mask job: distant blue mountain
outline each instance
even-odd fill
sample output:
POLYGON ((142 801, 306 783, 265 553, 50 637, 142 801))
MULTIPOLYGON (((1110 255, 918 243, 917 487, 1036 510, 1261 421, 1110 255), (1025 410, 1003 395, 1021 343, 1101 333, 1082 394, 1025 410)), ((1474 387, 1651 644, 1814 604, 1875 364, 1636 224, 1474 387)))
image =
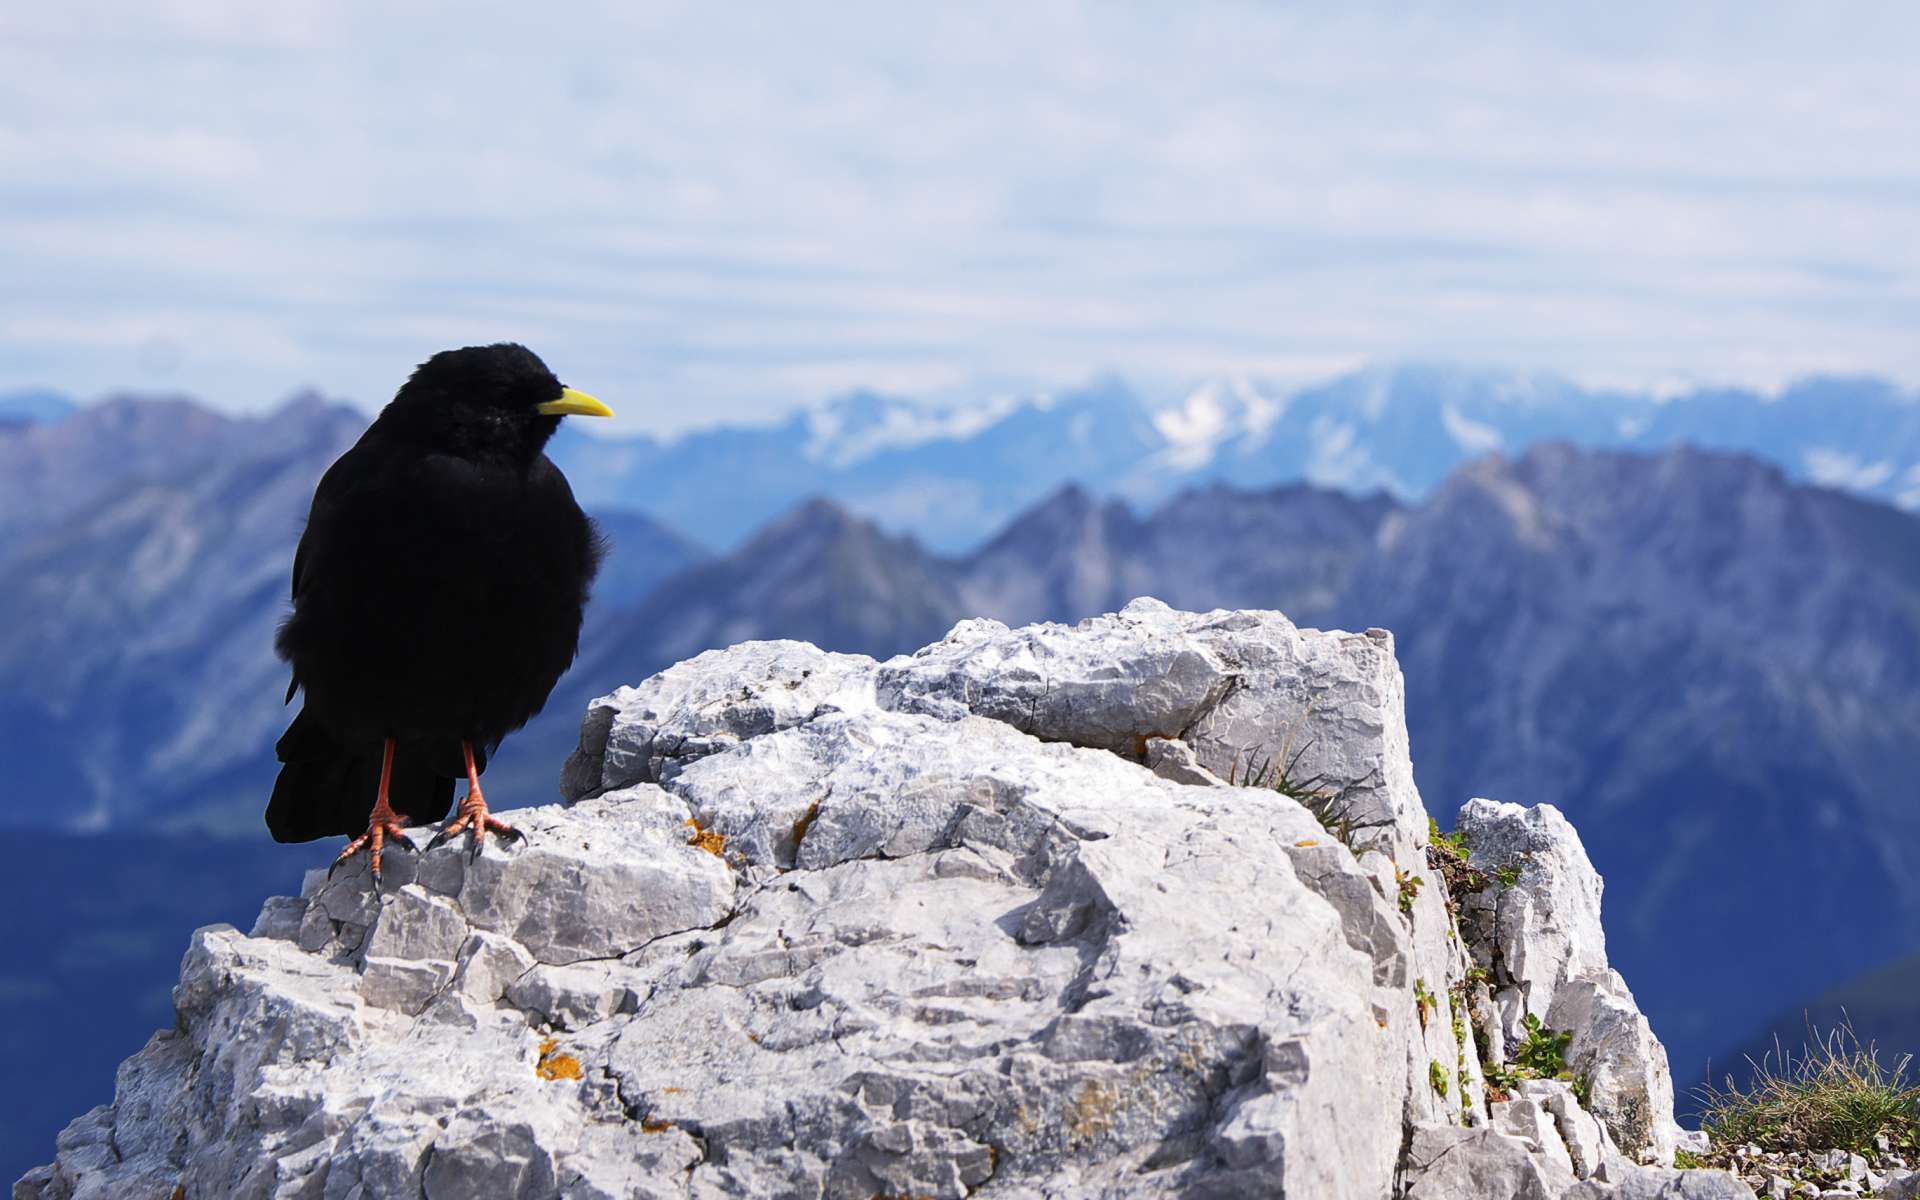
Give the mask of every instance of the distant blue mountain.
POLYGON ((772 427, 710 429, 675 441, 600 438, 564 429, 552 452, 591 503, 640 507, 723 548, 810 495, 827 494, 854 511, 945 553, 968 549, 1066 482, 1150 506, 1190 486, 1221 482, 1249 488, 1299 480, 1354 492, 1383 490, 1403 500, 1421 499, 1460 464, 1494 451, 1515 455, 1542 441, 1559 440, 1591 448, 1658 449, 1681 444, 1745 452, 1775 463, 1797 479, 1848 490, 1906 508, 1920 510, 1920 398, 1875 379, 1815 378, 1775 395, 1707 388, 1671 398, 1587 388, 1550 375, 1419 365, 1371 369, 1291 393, 1244 378, 1208 382, 1170 403, 1154 403, 1115 379, 1072 391, 941 408, 860 391, 801 412, 772 427))
POLYGON ((63 419, 77 407, 71 399, 63 394, 47 389, 23 389, 0 393, 0 424, 52 423, 63 419))
POLYGON ((811 495, 828 495, 852 510, 944 550, 971 545, 1070 479, 1100 491, 1120 491, 1124 476, 1144 464, 1164 445, 1144 400, 1118 381, 1106 381, 1065 394, 1000 400, 969 407, 936 410, 869 392, 853 393, 769 427, 722 427, 666 443, 647 437, 611 440, 564 426, 550 448, 585 506, 640 508, 715 547, 728 548, 811 495))

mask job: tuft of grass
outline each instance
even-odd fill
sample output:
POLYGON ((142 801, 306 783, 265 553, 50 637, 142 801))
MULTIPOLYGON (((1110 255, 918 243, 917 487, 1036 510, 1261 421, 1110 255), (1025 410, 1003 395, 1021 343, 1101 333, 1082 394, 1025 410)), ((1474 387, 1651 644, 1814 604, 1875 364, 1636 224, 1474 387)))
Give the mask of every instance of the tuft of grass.
POLYGON ((1748 1059, 1754 1074, 1744 1087, 1728 1076, 1722 1086, 1706 1085, 1697 1090, 1703 1125, 1716 1144, 1735 1145, 1753 1143, 1772 1151, 1844 1149, 1858 1153, 1872 1153, 1876 1138, 1884 1134, 1895 1147, 1920 1150, 1920 1082, 1908 1074, 1913 1056, 1903 1054, 1890 1069, 1884 1066, 1873 1043, 1863 1043, 1845 1020, 1822 1035, 1810 1027, 1807 1043, 1797 1057, 1775 1043, 1775 1049, 1758 1062, 1748 1059))
POLYGON ((1356 831, 1388 825, 1390 820, 1361 823, 1354 821, 1355 790, 1369 786, 1378 770, 1357 781, 1341 784, 1322 773, 1301 778, 1298 764, 1317 739, 1310 738, 1295 750, 1293 743, 1295 734, 1313 710, 1311 701, 1294 727, 1284 736, 1279 752, 1263 758, 1250 752, 1243 771, 1237 752, 1227 771, 1228 785, 1272 789, 1302 804, 1326 831, 1351 850, 1356 831))

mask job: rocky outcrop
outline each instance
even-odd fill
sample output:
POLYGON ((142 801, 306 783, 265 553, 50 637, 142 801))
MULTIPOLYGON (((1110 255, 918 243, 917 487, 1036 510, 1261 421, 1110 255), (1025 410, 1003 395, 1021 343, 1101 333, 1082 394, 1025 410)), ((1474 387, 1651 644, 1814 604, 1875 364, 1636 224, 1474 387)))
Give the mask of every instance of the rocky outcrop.
POLYGON ((1663 1171, 1678 1137, 1660 1048, 1606 960, 1598 925, 1599 883, 1572 830, 1554 811, 1476 802, 1463 812, 1470 868, 1442 870, 1412 775, 1391 635, 1303 631, 1274 612, 1182 613, 1139 600, 1119 613, 1070 627, 964 622, 939 644, 883 663, 793 643, 752 643, 704 654, 594 703, 563 779, 573 802, 517 813, 527 845, 394 856, 378 890, 362 871, 310 872, 299 896, 270 900, 250 935, 220 926, 197 932, 174 996, 179 1020, 121 1068, 116 1098, 68 1126, 55 1161, 16 1184, 15 1197, 1074 1197, 1712 1197, 1750 1194, 1725 1174, 1663 1171), (1527 1041, 1559 1037, 1565 1070, 1513 1062, 1527 1041))
POLYGON ((1571 1075, 1585 1081, 1589 1108, 1607 1124, 1623 1151, 1669 1163, 1679 1145, 1667 1056, 1618 972, 1608 968, 1600 912, 1602 885, 1572 827, 1552 805, 1530 808, 1475 799, 1460 810, 1458 828, 1470 849, 1470 864, 1496 884, 1467 896, 1462 915, 1465 932, 1498 1010, 1497 1028, 1487 1031, 1504 1048, 1524 1042, 1529 1018, 1540 1027, 1572 1033, 1562 1056, 1571 1075))

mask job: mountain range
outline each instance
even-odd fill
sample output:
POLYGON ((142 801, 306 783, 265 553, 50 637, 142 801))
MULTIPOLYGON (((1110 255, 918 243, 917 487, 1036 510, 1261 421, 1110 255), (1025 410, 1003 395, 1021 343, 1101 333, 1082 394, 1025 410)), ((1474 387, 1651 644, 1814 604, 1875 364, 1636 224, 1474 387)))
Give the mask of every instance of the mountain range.
POLYGON ((1585 388, 1549 375, 1417 365, 1366 370, 1293 392, 1243 378, 1211 381, 1171 400, 1147 397, 1112 377, 1064 391, 940 408, 864 391, 843 396, 766 427, 710 429, 670 440, 639 436, 600 439, 566 428, 551 449, 586 503, 641 509, 717 548, 726 548, 813 494, 822 494, 946 554, 967 551, 1069 481, 1140 506, 1154 506, 1186 489, 1218 481, 1247 489, 1295 479, 1350 492, 1381 490, 1404 501, 1424 497, 1459 465, 1488 453, 1516 454, 1543 440, 1650 452, 1682 444, 1744 452, 1779 464, 1793 478, 1848 490, 1909 509, 1920 508, 1920 396, 1874 378, 1812 377, 1775 394, 1707 387, 1666 395, 1585 388))
MULTIPOLYGON (((1491 423, 1487 414, 1575 411, 1574 396, 1515 392, 1470 403, 1445 390, 1402 404, 1419 373, 1399 372, 1384 388, 1310 400, 1381 437, 1334 439, 1392 474, 1357 472, 1358 493, 1285 479, 1277 448, 1264 481, 1232 476, 1260 459, 1228 437, 1183 436, 1186 458, 1171 461, 1165 412, 1109 424, 1096 414, 1125 395, 1117 385, 1036 409, 1051 436, 1090 450, 1089 484, 1043 482, 1076 466, 1072 448, 1020 443, 1021 405, 929 442, 875 397, 865 425, 845 415, 811 451, 759 442, 759 460, 728 457, 716 433, 701 442, 709 508, 748 529, 729 542, 720 518, 668 523, 594 473, 612 460, 567 460, 616 547, 590 613, 581 657, 538 719, 504 745, 487 778, 504 804, 547 800, 587 699, 711 646, 781 635, 884 656, 930 642, 963 616, 1074 620, 1149 593, 1180 607, 1272 606, 1309 625, 1393 629, 1406 673, 1416 776, 1437 812, 1475 794, 1560 805, 1579 823, 1608 885, 1613 958, 1631 976, 1685 1080, 1747 1030, 1920 944, 1920 888, 1902 858, 1920 831, 1911 785, 1920 761, 1920 520, 1897 507, 1796 480, 1783 466, 1693 447, 1623 452, 1617 425, 1592 424, 1595 447, 1545 441, 1519 453, 1434 451, 1408 430, 1491 423), (878 493, 833 490, 883 459, 898 490, 937 468, 963 478, 950 494, 990 495, 1012 515, 960 554, 927 545, 907 519, 878 522, 857 509, 878 493), (797 499, 755 528, 744 515, 810 479, 825 496, 797 499), (1019 507, 991 490, 997 477, 1039 494, 1019 507), (1432 477, 1413 468, 1421 453, 1463 459, 1432 477), (1172 482, 1140 490, 1154 460, 1172 482), (1128 442, 1146 456, 1099 455, 1128 442)), ((18 829, 257 828, 286 677, 269 644, 285 603, 285 574, 313 480, 365 424, 354 412, 305 397, 266 417, 222 418, 183 401, 119 400, 0 430, 0 730, 12 752, 0 822, 18 829)), ((1912 462, 1894 420, 1910 402, 1882 388, 1874 421, 1850 418, 1806 429, 1857 458, 1875 441, 1883 489, 1912 462)), ((1813 383, 1767 405, 1766 417, 1840 402, 1813 383)), ((697 469, 682 464, 677 503, 699 518, 697 469)))

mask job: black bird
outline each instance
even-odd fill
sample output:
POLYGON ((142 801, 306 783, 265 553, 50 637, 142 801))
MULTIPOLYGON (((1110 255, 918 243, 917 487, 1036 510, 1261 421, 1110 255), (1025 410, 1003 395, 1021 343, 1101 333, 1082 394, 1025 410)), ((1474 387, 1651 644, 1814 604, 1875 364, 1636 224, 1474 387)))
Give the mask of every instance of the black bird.
POLYGON ((404 827, 444 819, 461 775, 470 785, 456 816, 433 841, 468 830, 476 853, 490 830, 510 840, 521 835, 489 814, 478 777, 501 740, 536 714, 576 653, 583 610, 604 546, 544 447, 565 415, 612 416, 604 403, 563 385, 534 353, 517 344, 445 350, 418 367, 357 443, 322 476, 292 567, 293 610, 276 637, 277 653, 293 667, 287 700, 303 690, 304 706, 275 748, 282 765, 265 817, 273 838, 284 843, 340 834, 353 837, 335 865, 366 846, 377 879, 385 840, 413 849, 404 827))

